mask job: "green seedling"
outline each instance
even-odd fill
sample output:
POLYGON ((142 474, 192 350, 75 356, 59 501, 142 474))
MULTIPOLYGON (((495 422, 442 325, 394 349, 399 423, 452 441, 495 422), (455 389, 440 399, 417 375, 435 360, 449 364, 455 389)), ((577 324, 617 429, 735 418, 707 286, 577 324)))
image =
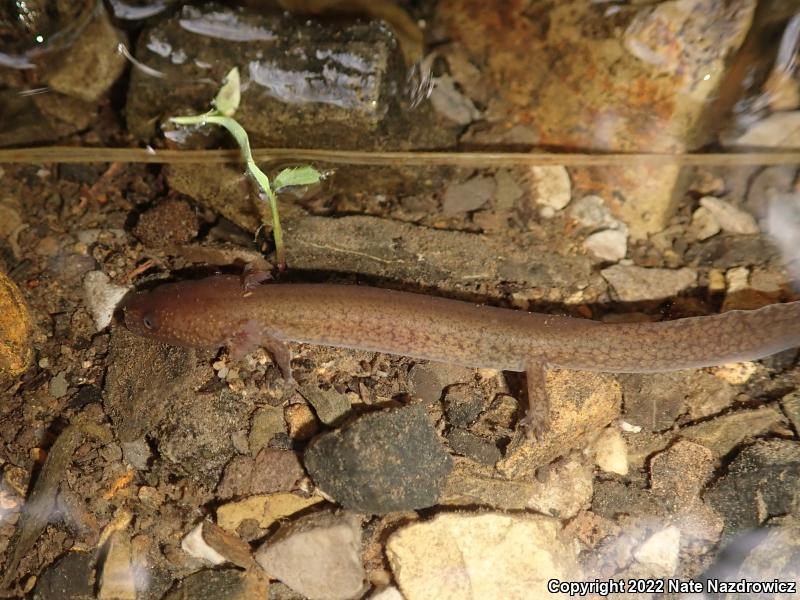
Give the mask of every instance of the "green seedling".
POLYGON ((321 173, 309 165, 282 170, 274 179, 274 186, 270 184, 269 178, 256 164, 253 159, 248 136, 245 130, 233 117, 240 104, 240 81, 238 68, 234 67, 227 75, 213 103, 214 108, 206 113, 192 116, 172 117, 170 121, 179 125, 197 125, 214 124, 224 127, 234 138, 240 149, 246 165, 246 171, 255 180, 261 191, 260 198, 266 201, 270 206, 278 267, 281 272, 286 268, 285 250, 275 190, 293 186, 313 185, 321 180, 321 173))

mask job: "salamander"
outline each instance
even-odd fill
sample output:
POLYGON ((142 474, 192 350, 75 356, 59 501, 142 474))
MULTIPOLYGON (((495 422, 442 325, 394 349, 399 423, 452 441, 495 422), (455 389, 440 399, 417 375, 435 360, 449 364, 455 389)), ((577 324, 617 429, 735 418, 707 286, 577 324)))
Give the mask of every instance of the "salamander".
POLYGON ((800 345, 800 301, 771 305, 752 311, 731 311, 716 315, 657 322, 608 324, 586 319, 526 312, 419 294, 358 285, 269 283, 252 288, 244 285, 240 276, 217 275, 203 279, 164 284, 150 291, 137 293, 124 302, 124 320, 129 330, 174 345, 212 350, 227 345, 234 356, 242 356, 262 345, 268 350, 286 378, 291 379, 289 341, 372 351, 474 367, 526 372, 530 410, 522 422, 537 436, 547 429, 549 415, 544 380, 548 367, 605 372, 632 373, 662 372, 757 359, 800 345))

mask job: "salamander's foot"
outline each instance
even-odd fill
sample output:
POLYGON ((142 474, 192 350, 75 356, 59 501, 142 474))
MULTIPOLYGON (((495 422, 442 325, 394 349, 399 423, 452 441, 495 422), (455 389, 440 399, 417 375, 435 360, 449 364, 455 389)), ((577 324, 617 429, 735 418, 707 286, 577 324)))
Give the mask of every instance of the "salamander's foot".
POLYGON ((528 438, 541 442, 545 434, 550 428, 550 407, 546 389, 546 368, 542 362, 530 362, 526 367, 526 373, 528 397, 528 409, 525 416, 518 423, 525 429, 528 438))
POLYGON ((271 273, 260 268, 254 262, 249 262, 244 267, 241 275, 242 285, 243 289, 247 292, 252 291, 266 281, 273 279, 273 277, 271 273))

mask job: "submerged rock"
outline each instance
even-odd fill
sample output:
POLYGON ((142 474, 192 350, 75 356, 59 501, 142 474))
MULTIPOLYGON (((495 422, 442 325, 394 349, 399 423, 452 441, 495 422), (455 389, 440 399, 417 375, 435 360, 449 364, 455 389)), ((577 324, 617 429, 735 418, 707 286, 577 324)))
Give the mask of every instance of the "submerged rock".
POLYGON ((311 477, 321 489, 345 507, 368 513, 377 514, 428 507, 436 503, 444 487, 447 475, 452 467, 452 460, 439 439, 423 407, 418 405, 367 414, 340 429, 314 438, 306 452, 304 462, 311 477))

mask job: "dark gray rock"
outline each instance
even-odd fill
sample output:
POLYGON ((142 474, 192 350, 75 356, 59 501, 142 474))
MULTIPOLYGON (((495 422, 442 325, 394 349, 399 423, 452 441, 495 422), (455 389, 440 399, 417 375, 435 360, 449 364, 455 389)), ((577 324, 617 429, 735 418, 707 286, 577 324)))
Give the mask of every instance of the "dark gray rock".
POLYGON ((495 444, 476 435, 462 429, 452 429, 446 436, 452 450, 457 453, 485 465, 493 465, 502 458, 502 454, 499 449, 495 444))
POLYGON ((799 516, 798 490, 800 490, 800 442, 789 440, 759 441, 743 450, 730 464, 726 474, 718 479, 705 493, 705 501, 724 517, 723 543, 730 542, 734 537, 763 524, 772 517, 787 515, 799 516))
POLYGON ((268 581, 253 571, 241 571, 237 569, 224 569, 220 570, 203 570, 188 576, 179 583, 174 589, 164 596, 164 600, 193 600, 203 598, 225 600, 246 600, 254 598, 265 598, 268 592, 268 581))
POLYGON ((401 408, 386 410, 365 415, 335 431, 321 435, 313 440, 306 451, 304 460, 306 468, 315 483, 325 492, 345 507, 367 513, 378 514, 422 508, 434 505, 438 499, 452 466, 452 459, 443 447, 423 407, 418 404, 401 408))
POLYGON ((476 421, 479 416, 487 407, 487 401, 479 391, 469 386, 453 386, 447 389, 443 404, 446 417, 450 425, 456 427, 465 427, 476 421))
MULTIPOLYGON (((201 6, 185 6, 179 11, 162 18, 140 35, 136 58, 166 76, 157 78, 135 69, 132 73, 126 109, 129 128, 138 138, 151 138, 159 121, 180 113, 205 113, 224 76, 235 66, 239 67, 243 83, 241 102, 235 118, 247 131, 254 146, 357 148, 410 145, 412 137, 426 147, 437 145, 428 141, 436 128, 417 126, 416 120, 435 122, 433 110, 427 105, 415 112, 413 120, 400 106, 405 82, 404 58, 391 29, 381 21, 337 21, 291 17, 286 13, 246 10, 209 3, 201 6), (409 125, 418 133, 409 134, 409 125)), ((453 125, 439 127, 443 132, 453 125)))
POLYGON ((92 553, 78 552, 69 552, 46 569, 38 579, 32 595, 34 600, 90 600, 95 598, 94 587, 94 564, 95 558, 92 553))

